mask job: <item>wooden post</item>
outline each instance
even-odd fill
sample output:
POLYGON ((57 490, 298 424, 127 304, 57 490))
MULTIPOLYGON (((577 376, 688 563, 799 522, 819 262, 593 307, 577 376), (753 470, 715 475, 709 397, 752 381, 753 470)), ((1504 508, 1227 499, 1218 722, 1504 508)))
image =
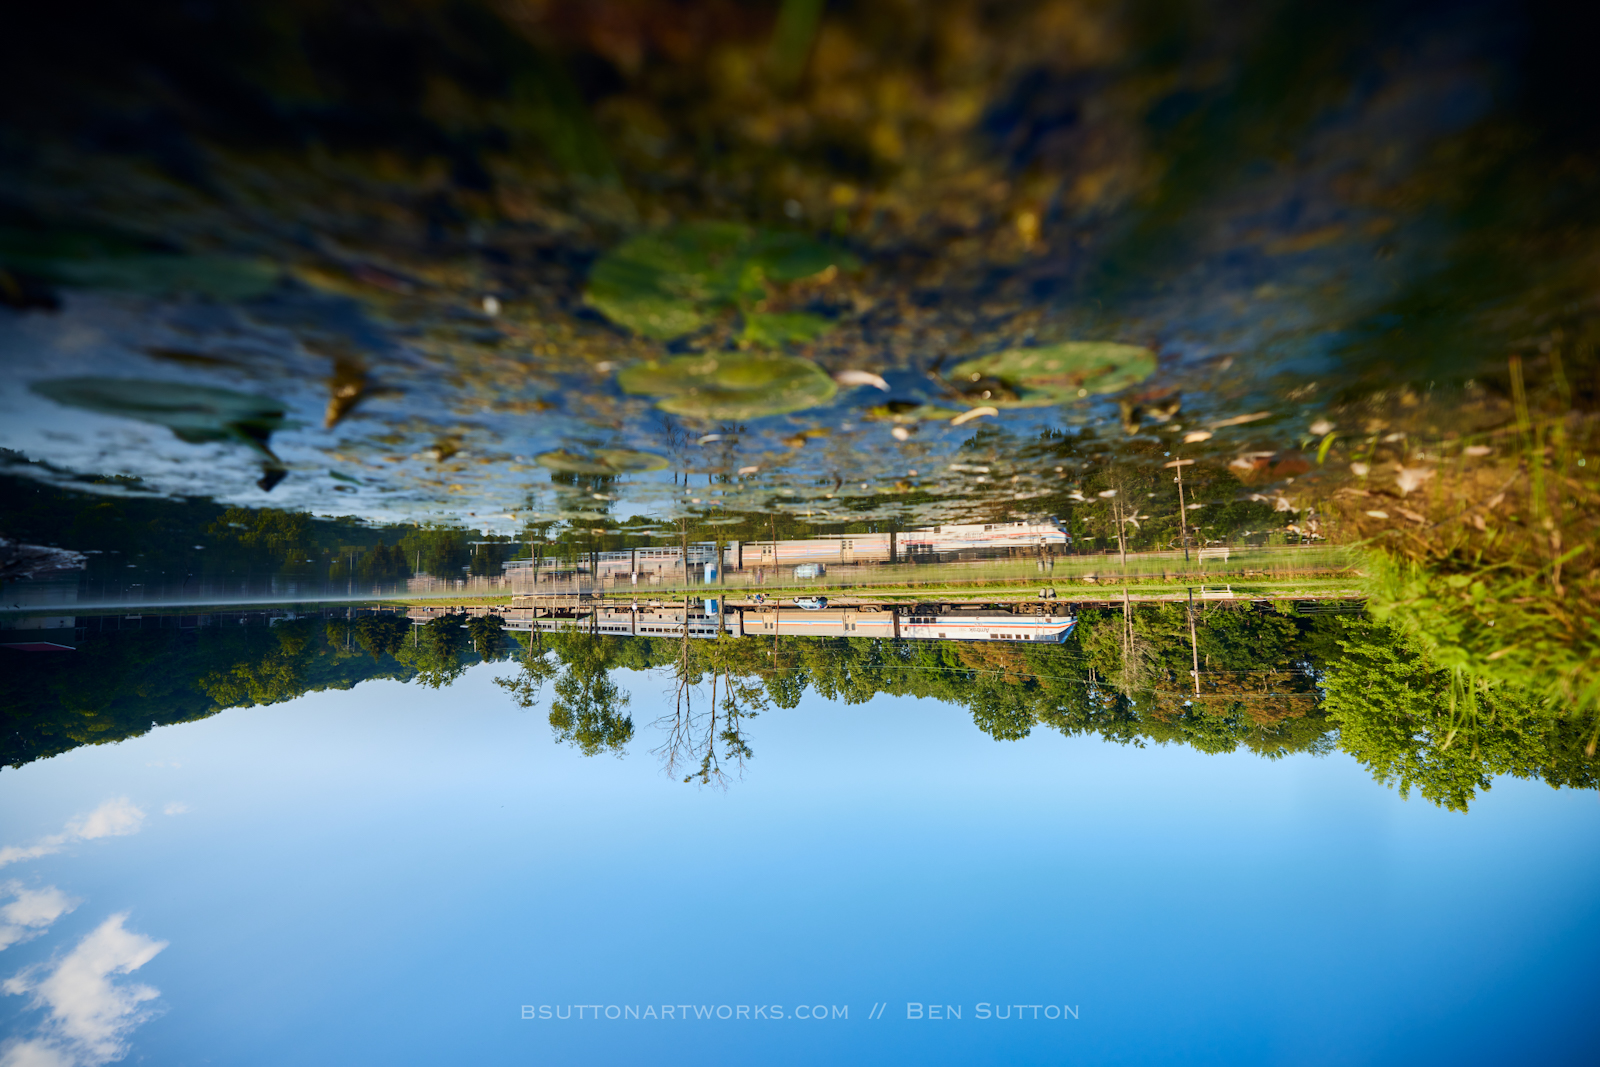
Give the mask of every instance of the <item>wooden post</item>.
POLYGON ((1122 495, 1119 487, 1118 495, 1113 498, 1114 509, 1116 513, 1116 525, 1122 572, 1126 578, 1126 553, 1125 522, 1122 504, 1122 495))
POLYGON ((1196 461, 1182 459, 1181 456, 1163 466, 1176 469, 1175 480, 1177 484, 1180 514, 1180 527, 1185 563, 1190 561, 1187 542, 1186 504, 1183 491, 1182 474, 1182 466, 1191 465, 1196 461))

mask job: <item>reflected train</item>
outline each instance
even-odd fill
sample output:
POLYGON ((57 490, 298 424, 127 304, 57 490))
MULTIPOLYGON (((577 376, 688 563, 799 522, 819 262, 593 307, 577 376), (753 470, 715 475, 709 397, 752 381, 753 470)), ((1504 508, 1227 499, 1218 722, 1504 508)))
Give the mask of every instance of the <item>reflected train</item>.
MULTIPOLYGON (((902 532, 836 535, 796 540, 726 542, 720 560, 723 571, 786 567, 809 563, 846 564, 936 561, 965 552, 1066 547, 1071 539, 1057 520, 1040 522, 1011 522, 941 526, 902 532)), ((539 563, 540 573, 581 571, 605 578, 626 578, 634 574, 663 577, 683 569, 681 548, 662 546, 596 553, 579 559, 576 564, 545 560, 539 563)), ((699 542, 688 545, 688 564, 691 569, 717 565, 718 557, 715 542, 699 542)), ((531 574, 536 562, 530 558, 505 562, 507 574, 531 574)))
MULTIPOLYGON (((737 637, 870 637, 888 639, 1064 643, 1075 630, 1076 619, 1070 616, 1026 615, 994 610, 867 609, 846 606, 813 611, 778 607, 726 608, 720 621, 721 633, 737 637)), ((500 609, 507 630, 552 632, 571 629, 613 636, 676 637, 713 638, 720 633, 716 608, 707 613, 704 601, 695 601, 686 610, 682 604, 641 604, 637 611, 610 606, 576 616, 538 617, 532 608, 500 609)), ((418 607, 408 614, 413 622, 422 623, 447 612, 447 608, 418 607)), ((475 608, 472 614, 484 614, 488 609, 475 608)))

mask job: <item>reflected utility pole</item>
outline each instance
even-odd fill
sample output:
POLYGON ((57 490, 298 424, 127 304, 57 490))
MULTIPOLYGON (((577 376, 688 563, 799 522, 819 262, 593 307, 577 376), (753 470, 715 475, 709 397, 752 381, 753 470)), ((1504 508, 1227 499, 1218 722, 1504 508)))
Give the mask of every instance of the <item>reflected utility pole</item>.
POLYGON ((1193 587, 1187 587, 1188 597, 1188 623, 1190 632, 1193 661, 1192 675, 1194 683, 1194 693, 1196 697, 1201 695, 1199 679, 1199 666, 1193 598, 1193 587))

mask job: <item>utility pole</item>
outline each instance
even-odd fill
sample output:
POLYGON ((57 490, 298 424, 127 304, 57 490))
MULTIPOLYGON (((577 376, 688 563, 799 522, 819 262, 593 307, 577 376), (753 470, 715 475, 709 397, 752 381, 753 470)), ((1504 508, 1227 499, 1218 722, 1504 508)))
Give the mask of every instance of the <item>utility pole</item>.
POLYGON ((1125 522, 1120 487, 1117 495, 1113 499, 1113 505, 1116 516, 1116 526, 1122 571, 1126 578, 1126 551, 1125 522))
POLYGON ((1191 465, 1196 461, 1190 460, 1185 460, 1180 457, 1163 467, 1176 469, 1175 479, 1178 491, 1180 525, 1185 563, 1189 562, 1190 558, 1188 550, 1187 539, 1186 508, 1183 490, 1182 475, 1182 468, 1186 465, 1191 465))

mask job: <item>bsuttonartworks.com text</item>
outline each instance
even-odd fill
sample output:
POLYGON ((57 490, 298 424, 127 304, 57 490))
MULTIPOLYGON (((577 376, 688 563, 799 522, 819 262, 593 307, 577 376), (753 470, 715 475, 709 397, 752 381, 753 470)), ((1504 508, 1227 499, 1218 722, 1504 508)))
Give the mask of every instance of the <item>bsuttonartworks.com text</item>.
MULTIPOLYGON (((565 1005, 521 1005, 521 1019, 526 1020, 703 1020, 792 1020, 825 1021, 850 1019, 849 1006, 820 1004, 789 1007, 784 1005, 629 1005, 569 1004, 565 1005)), ((1037 1004, 995 1004, 981 1002, 971 1007, 969 1018, 976 1020, 1058 1020, 1079 1018, 1079 1005, 1037 1004)), ((906 1002, 904 1019, 915 1021, 961 1020, 966 1014, 965 1005, 906 1002)), ((871 1020, 883 1019, 887 1013, 888 1003, 874 1003, 864 1018, 871 1020)))

